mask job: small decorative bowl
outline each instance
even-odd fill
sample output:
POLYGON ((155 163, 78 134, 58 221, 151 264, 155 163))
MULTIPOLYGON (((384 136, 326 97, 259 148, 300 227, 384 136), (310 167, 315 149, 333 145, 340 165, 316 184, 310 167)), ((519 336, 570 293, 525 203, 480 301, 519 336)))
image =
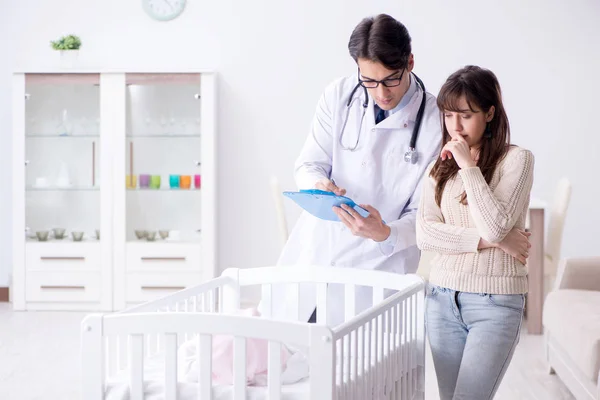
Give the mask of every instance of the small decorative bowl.
POLYGON ((75 231, 71 233, 72 235, 73 241, 82 241, 84 233, 85 232, 75 231))
POLYGON ((147 231, 143 230, 135 230, 135 234, 137 238, 137 239, 141 240, 147 237, 147 231))
POLYGON ((161 238, 162 239, 164 240, 168 238, 169 234, 169 230, 159 230, 159 234, 161 238))
POLYGON ((63 228, 54 228, 53 231, 55 239, 63 239, 65 235, 65 229, 63 228))
POLYGON ((36 236, 39 241, 47 241, 49 233, 49 231, 36 231, 36 236))
POLYGON ((154 231, 149 231, 146 233, 146 237, 147 241, 154 241, 156 237, 156 232, 154 231))

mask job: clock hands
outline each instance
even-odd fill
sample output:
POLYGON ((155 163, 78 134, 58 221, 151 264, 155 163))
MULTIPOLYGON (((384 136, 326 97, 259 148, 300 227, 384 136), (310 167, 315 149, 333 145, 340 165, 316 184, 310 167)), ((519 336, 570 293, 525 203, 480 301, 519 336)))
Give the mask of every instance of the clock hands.
POLYGON ((165 0, 162 1, 167 4, 170 7, 171 11, 174 11, 174 7, 173 6, 170 2, 171 1, 165 0))

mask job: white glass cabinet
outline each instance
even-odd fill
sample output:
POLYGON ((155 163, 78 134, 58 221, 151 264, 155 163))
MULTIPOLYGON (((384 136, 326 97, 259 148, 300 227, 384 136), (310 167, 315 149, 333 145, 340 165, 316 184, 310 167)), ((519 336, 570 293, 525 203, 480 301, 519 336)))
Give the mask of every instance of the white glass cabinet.
POLYGON ((215 74, 208 72, 54 72, 14 74, 14 144, 13 217, 14 251, 12 294, 14 309, 115 310, 199 283, 215 275, 216 179, 215 74))

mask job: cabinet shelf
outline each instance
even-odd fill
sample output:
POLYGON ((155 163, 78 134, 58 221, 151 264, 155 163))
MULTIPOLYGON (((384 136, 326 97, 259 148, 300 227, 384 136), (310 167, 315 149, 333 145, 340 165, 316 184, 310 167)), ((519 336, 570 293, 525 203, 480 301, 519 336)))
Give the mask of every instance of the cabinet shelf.
POLYGON ((128 188, 126 190, 129 192, 195 192, 199 193, 201 189, 189 188, 190 189, 172 188, 162 188, 158 189, 148 188, 138 188, 134 189, 128 188))
POLYGON ((58 243, 62 243, 72 245, 86 244, 95 243, 100 243, 100 240, 95 237, 86 237, 79 241, 74 241, 72 238, 68 237, 61 239, 50 238, 45 241, 40 241, 34 236, 26 238, 26 243, 28 244, 32 243, 48 245, 55 245, 58 243))
POLYGON ((92 138, 100 138, 100 135, 96 134, 84 134, 62 135, 58 135, 54 134, 50 135, 46 134, 26 134, 25 137, 28 138, 34 138, 55 139, 59 138, 62 139, 69 139, 92 138))
POLYGON ((153 241, 149 241, 145 239, 133 239, 127 240, 128 245, 132 243, 143 244, 165 246, 181 244, 201 244, 201 238, 194 239, 183 239, 179 240, 167 239, 156 239, 153 241))
POLYGON ((61 187, 51 187, 53 186, 45 187, 41 187, 27 186, 25 191, 32 192, 62 192, 60 191, 68 192, 91 191, 99 191, 100 189, 99 187, 87 186, 83 186, 61 187))
POLYGON ((130 139, 137 138, 182 138, 180 139, 188 138, 199 138, 202 136, 199 134, 145 134, 136 134, 134 135, 130 134, 125 135, 130 139))

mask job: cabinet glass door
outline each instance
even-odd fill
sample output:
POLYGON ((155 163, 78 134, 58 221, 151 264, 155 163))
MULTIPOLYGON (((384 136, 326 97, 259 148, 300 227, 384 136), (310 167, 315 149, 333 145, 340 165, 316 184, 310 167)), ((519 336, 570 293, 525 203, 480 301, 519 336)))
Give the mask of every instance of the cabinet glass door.
POLYGON ((121 181, 126 187, 126 240, 164 243, 199 242, 201 233, 201 196, 202 178, 201 174, 200 89, 200 74, 126 74, 126 172, 121 181))
POLYGON ((99 165, 100 153, 100 91, 98 74, 26 74, 25 136, 25 162, 26 166, 25 183, 25 216, 27 240, 39 242, 88 242, 98 240, 101 214, 100 205, 99 165))

